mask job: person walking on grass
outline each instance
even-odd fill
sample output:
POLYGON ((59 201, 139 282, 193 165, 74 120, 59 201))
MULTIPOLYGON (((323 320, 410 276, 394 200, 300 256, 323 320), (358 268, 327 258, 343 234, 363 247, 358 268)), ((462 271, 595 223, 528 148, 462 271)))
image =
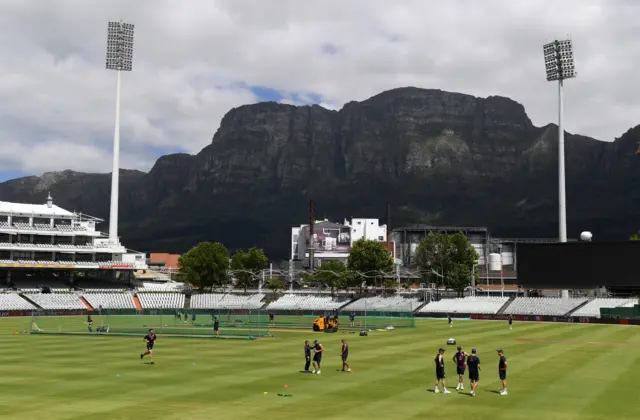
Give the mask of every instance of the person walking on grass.
POLYGON ((341 354, 342 363, 342 367, 341 371, 343 372, 348 371, 346 372, 351 372, 350 366, 347 362, 349 349, 348 346, 346 339, 342 339, 341 354))
POLYGON ((512 330, 513 319, 512 315, 509 315, 508 319, 509 329, 512 330))
POLYGON ((442 381, 443 394, 450 394, 446 387, 445 366, 443 355, 445 351, 443 348, 440 348, 437 355, 434 360, 436 365, 436 379, 434 392, 439 394, 439 385, 442 381))
POLYGON ((502 382, 503 387, 499 395, 508 395, 507 386, 507 359, 504 355, 502 348, 497 350, 499 357, 499 377, 502 382))
POLYGON ((154 333, 153 329, 149 329, 147 334, 143 339, 146 344, 146 348, 147 348, 146 352, 140 355, 140 359, 144 359, 144 356, 148 355, 150 360, 151 360, 151 364, 155 364, 155 363, 152 358, 152 351, 157 337, 154 333))
POLYGON ((313 374, 321 374, 321 362, 323 350, 323 345, 321 344, 316 340, 314 340, 314 345, 313 368, 313 374))
POLYGON ((453 320, 451 316, 449 314, 448 316, 448 323, 450 328, 452 328, 453 324, 453 320))
POLYGON ((475 397, 476 388, 477 388, 479 380, 480 360, 477 355, 476 349, 472 349, 471 355, 468 356, 467 363, 468 368, 469 372, 469 377, 471 389, 470 394, 471 396, 475 397))

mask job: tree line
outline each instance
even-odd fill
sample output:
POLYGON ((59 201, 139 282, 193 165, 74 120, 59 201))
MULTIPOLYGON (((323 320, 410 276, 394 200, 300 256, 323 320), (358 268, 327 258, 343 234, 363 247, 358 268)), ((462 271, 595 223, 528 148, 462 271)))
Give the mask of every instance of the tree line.
MULTIPOLYGON (((231 284, 245 290, 258 286, 262 272, 269 265, 264 250, 254 247, 247 250, 237 250, 232 256, 223 244, 216 242, 201 242, 179 258, 179 279, 202 291, 210 289, 227 287, 231 284)), ((329 289, 332 295, 337 291, 368 286, 375 286, 393 290, 398 286, 393 272, 394 264, 393 257, 380 241, 361 239, 354 242, 346 262, 335 260, 323 261, 321 265, 314 270, 303 273, 300 280, 308 284, 329 289)), ((477 253, 465 235, 461 232, 451 235, 436 232, 432 232, 419 243, 414 258, 415 265, 421 274, 420 281, 432 283, 457 291, 461 294, 471 283, 471 276, 478 258, 477 253)), ((276 277, 269 280, 264 286, 274 291, 282 290, 285 286, 283 279, 276 277)), ((403 287, 410 287, 410 283, 404 283, 403 287)))

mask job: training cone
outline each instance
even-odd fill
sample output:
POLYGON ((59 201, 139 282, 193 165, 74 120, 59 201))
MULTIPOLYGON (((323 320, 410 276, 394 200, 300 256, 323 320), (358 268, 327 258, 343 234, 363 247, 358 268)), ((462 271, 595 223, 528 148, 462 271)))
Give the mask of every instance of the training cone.
POLYGON ((267 395, 268 393, 269 392, 264 392, 264 395, 267 395))
POLYGON ((288 388, 288 385, 286 384, 285 383, 284 388, 288 388))

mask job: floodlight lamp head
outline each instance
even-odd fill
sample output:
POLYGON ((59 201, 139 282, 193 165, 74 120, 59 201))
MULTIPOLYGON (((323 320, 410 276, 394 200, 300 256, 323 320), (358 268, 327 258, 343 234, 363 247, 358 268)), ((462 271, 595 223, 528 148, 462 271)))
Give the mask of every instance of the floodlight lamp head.
POLYGON ((134 25, 120 21, 121 22, 112 22, 108 22, 108 30, 106 56, 106 68, 110 70, 127 71, 132 71, 132 66, 133 45, 134 37, 134 25))
POLYGON ((557 40, 543 46, 547 81, 561 81, 565 79, 577 77, 577 73, 575 70, 575 66, 573 54, 572 41, 570 40, 557 40))

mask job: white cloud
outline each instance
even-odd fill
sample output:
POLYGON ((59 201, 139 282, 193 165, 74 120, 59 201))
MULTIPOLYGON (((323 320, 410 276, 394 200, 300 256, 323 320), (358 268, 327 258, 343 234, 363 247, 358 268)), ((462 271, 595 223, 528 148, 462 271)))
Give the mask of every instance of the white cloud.
POLYGON ((570 33, 574 41, 579 78, 566 82, 566 121, 568 130, 609 140, 639 122, 640 106, 636 99, 640 81, 635 75, 640 47, 635 41, 637 26, 632 16, 640 16, 640 4, 627 0, 566 0, 561 2, 452 0, 444 2, 368 0, 282 1, 138 0, 60 0, 49 2, 34 0, 3 0, 0 5, 0 141, 3 146, 0 170, 32 173, 65 169, 109 171, 114 112, 115 74, 103 69, 107 21, 122 19, 136 24, 134 72, 123 75, 122 108, 122 166, 148 169, 160 152, 177 149, 195 153, 209 142, 223 115, 232 107, 258 100, 248 86, 262 86, 282 92, 285 104, 316 101, 335 110, 350 100, 363 100, 383 90, 406 85, 463 92, 481 96, 504 95, 523 103, 535 124, 542 125, 556 119, 556 88, 545 81, 541 44, 570 33))

